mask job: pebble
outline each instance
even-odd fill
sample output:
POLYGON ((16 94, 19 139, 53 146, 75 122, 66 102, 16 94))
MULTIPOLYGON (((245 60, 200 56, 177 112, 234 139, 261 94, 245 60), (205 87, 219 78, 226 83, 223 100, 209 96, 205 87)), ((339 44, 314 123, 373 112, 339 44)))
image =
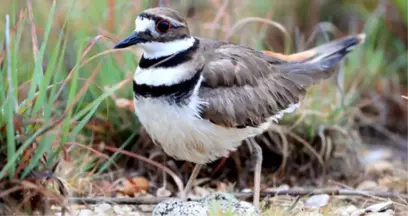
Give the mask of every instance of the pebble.
POLYGON ((377 183, 373 181, 372 181, 369 180, 365 181, 359 184, 357 187, 358 190, 372 190, 376 189, 378 185, 377 183))
POLYGON ((156 192, 156 196, 159 197, 170 197, 172 193, 167 189, 163 187, 159 188, 156 192))
POLYGON ((380 212, 388 210, 392 208, 393 206, 393 202, 391 201, 386 201, 388 202, 384 202, 376 204, 370 206, 365 209, 367 213, 368 212, 380 212))
POLYGON ((393 164, 387 161, 380 161, 375 163, 374 163, 367 166, 367 171, 368 175, 373 176, 381 176, 386 174, 390 174, 393 172, 394 168, 393 164))
POLYGON ((155 206, 152 212, 152 216, 208 216, 207 214, 207 210, 201 203, 193 201, 184 201, 180 199, 171 199, 163 201, 155 206))
POLYGON ((259 211, 251 204, 247 202, 238 200, 236 197, 231 194, 223 192, 216 192, 206 196, 199 200, 203 205, 207 207, 208 211, 217 215, 221 212, 226 215, 241 216, 260 216, 259 211))
POLYGON ((99 205, 95 208, 99 208, 98 209, 105 212, 111 210, 112 208, 112 206, 110 204, 104 203, 99 205))
POLYGON ((84 209, 80 210, 80 211, 77 216, 93 216, 94 215, 93 211, 92 211, 88 209, 84 209))
POLYGON ((238 200, 236 197, 231 194, 222 192, 215 192, 195 201, 184 201, 180 199, 169 199, 160 203, 153 208, 152 216, 203 216, 216 215, 245 216, 260 216, 259 211, 250 203, 243 201, 238 200))
POLYGON ((113 207, 114 212, 117 214, 121 215, 125 214, 125 209, 120 206, 116 205, 113 207))
POLYGON ((316 195, 312 196, 305 201, 304 206, 308 208, 314 209, 318 209, 323 207, 327 205, 330 199, 330 196, 326 194, 318 194, 320 195, 316 195))

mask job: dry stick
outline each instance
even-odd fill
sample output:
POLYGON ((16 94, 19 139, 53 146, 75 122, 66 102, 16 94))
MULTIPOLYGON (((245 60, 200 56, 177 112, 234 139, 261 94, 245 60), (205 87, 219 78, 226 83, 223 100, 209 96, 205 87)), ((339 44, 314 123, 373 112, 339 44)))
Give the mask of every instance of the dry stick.
MULTIPOLYGON (((403 194, 390 192, 372 191, 357 190, 343 189, 338 189, 325 188, 321 189, 294 189, 282 190, 278 189, 274 190, 270 190, 265 192, 261 192, 261 197, 276 196, 282 195, 295 196, 313 195, 320 194, 338 195, 371 197, 374 196, 379 197, 408 199, 408 194, 403 194)), ((68 203, 83 204, 94 204, 106 202, 106 203, 123 204, 121 205, 134 204, 156 204, 169 198, 155 198, 147 197, 125 198, 96 197, 73 197, 68 199, 68 203)), ((239 198, 245 198, 253 195, 253 192, 244 193, 235 193, 234 195, 239 198)))
MULTIPOLYGON (((238 28, 240 28, 246 24, 252 22, 260 22, 265 23, 269 25, 271 25, 277 28, 284 34, 285 38, 285 44, 287 44, 289 48, 291 45, 290 38, 291 38, 287 30, 279 23, 266 19, 258 17, 248 17, 243 19, 242 19, 235 23, 227 33, 224 39, 224 41, 229 41, 232 35, 236 32, 238 28)), ((287 48, 285 45, 285 52, 287 48)))
MULTIPOLYGON (((366 193, 368 191, 363 191, 365 194, 364 195, 373 199, 375 199, 383 201, 389 201, 383 197, 389 198, 393 197, 396 198, 401 199, 399 200, 404 199, 408 201, 408 196, 407 194, 403 194, 393 193, 398 195, 400 196, 381 196, 377 194, 372 194, 366 193)), ((345 190, 348 190, 353 191, 353 189, 349 186, 333 180, 331 180, 329 181, 340 186, 346 188, 345 190)), ((395 204, 405 208, 408 208, 408 206, 401 203, 397 202, 394 201, 394 205, 395 204)), ((390 193, 389 191, 388 193, 390 193)))
POLYGON ((219 21, 225 13, 225 11, 229 3, 229 0, 225 0, 227 1, 224 1, 224 3, 218 11, 211 25, 212 25, 211 31, 210 33, 210 37, 214 37, 215 31, 215 27, 218 22, 219 24, 219 21))
POLYGON ((312 146, 305 140, 299 136, 292 132, 289 132, 288 134, 295 139, 304 145, 317 159, 323 168, 323 176, 326 176, 326 167, 324 162, 322 158, 312 146))
POLYGON ((31 25, 31 32, 32 46, 34 58, 34 60, 36 63, 38 54, 39 53, 38 42, 36 31, 36 27, 34 21, 33 11, 32 6, 32 0, 27 0, 26 2, 28 10, 30 23, 31 25))

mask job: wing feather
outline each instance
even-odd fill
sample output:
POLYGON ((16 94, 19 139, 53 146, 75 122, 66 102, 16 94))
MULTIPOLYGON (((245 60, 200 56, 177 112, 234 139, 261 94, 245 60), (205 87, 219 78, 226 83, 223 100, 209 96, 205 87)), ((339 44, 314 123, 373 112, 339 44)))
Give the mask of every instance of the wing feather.
POLYGON ((364 42, 364 35, 356 35, 333 41, 304 52, 301 57, 294 60, 288 61, 275 57, 278 55, 271 55, 238 45, 204 39, 200 39, 201 48, 200 52, 205 60, 203 71, 204 80, 199 92, 200 98, 207 104, 202 111, 202 117, 211 121, 216 124, 223 125, 227 127, 238 127, 257 126, 265 122, 271 117, 299 102, 305 94, 306 88, 320 80, 329 78, 336 71, 338 64, 352 48, 364 42))
POLYGON ((278 113, 293 104, 298 103, 300 95, 304 94, 304 89, 294 82, 288 77, 281 73, 279 65, 285 64, 286 62, 245 47, 231 44, 221 44, 216 48, 211 49, 211 53, 206 53, 206 63, 203 69, 204 80, 200 89, 199 96, 207 105, 202 112, 202 117, 211 121, 216 124, 223 125, 229 127, 237 127, 256 126, 266 121, 266 119, 278 113))

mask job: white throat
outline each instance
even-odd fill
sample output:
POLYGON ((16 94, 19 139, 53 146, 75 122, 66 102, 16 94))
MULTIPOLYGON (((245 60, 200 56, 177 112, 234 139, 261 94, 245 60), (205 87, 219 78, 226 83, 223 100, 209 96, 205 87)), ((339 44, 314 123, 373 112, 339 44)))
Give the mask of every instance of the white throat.
POLYGON ((188 37, 190 38, 185 38, 173 41, 167 42, 151 42, 143 43, 139 44, 139 47, 143 49, 144 53, 143 56, 147 59, 155 59, 166 56, 172 55, 188 49, 194 45, 195 39, 194 37, 188 37))

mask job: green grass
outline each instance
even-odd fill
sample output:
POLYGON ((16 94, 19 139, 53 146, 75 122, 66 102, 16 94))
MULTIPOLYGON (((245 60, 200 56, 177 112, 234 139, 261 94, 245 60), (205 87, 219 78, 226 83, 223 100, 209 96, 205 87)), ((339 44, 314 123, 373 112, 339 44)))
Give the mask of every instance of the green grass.
MULTIPOLYGON (((115 42, 129 34, 132 30, 137 13, 151 5, 151 1, 143 0, 139 4, 127 0, 105 1, 87 0, 83 1, 73 0, 60 1, 34 0, 32 4, 32 12, 28 7, 31 1, 3 0, 3 6, 0 10, 0 41, 5 41, 3 48, 0 44, 0 104, 0 179, 23 179, 35 171, 51 170, 67 150, 70 155, 68 142, 76 142, 92 146, 95 133, 105 141, 124 133, 128 136, 120 136, 118 143, 108 143, 125 148, 136 135, 128 132, 137 130, 138 124, 132 112, 123 112, 111 97, 113 93, 118 97, 132 99, 130 85, 126 80, 131 77, 137 65, 137 54, 127 51, 119 53, 110 49, 115 42), (87 128, 93 118, 111 124, 114 131, 101 127, 97 130, 87 128), (6 26, 5 17, 7 13, 10 17, 9 27, 6 26), (5 40, 6 33, 10 35, 10 41, 5 40), (114 2, 114 7, 110 6, 108 2, 114 2), (23 156, 28 152, 30 157, 23 156)), ((334 84, 329 82, 310 89, 305 104, 305 109, 322 115, 308 114, 302 110, 295 115, 286 117, 283 123, 290 124, 301 118, 299 125, 295 127, 295 131, 307 140, 312 139, 327 128, 335 126, 348 129, 355 119, 349 117, 357 110, 354 106, 364 89, 372 89, 375 84, 383 80, 397 80, 401 85, 407 82, 406 69, 407 52, 402 40, 392 32, 383 12, 365 8, 363 1, 351 4, 346 1, 341 1, 341 11, 351 8, 353 13, 365 20, 363 29, 367 36, 366 44, 349 55, 344 64, 344 100, 337 96, 339 92, 334 84)), ((239 30, 241 38, 236 35, 230 39, 234 42, 240 42, 258 49, 269 49, 281 52, 297 51, 294 41, 301 42, 301 38, 295 37, 294 28, 302 26, 302 33, 311 31, 318 23, 310 23, 306 7, 299 7, 305 2, 280 3, 257 0, 249 6, 242 4, 235 7, 229 6, 225 9, 230 15, 227 21, 224 16, 217 22, 221 27, 228 22, 230 27, 244 17, 251 16, 267 17, 273 12, 272 20, 279 22, 292 34, 293 41, 283 41, 284 46, 276 47, 269 35, 283 35, 275 28, 268 29, 257 23, 249 23, 239 30), (299 18, 289 21, 286 18, 291 16, 299 18)), ((190 18, 189 21, 194 34, 222 39, 228 34, 224 31, 217 29, 212 33, 202 23, 213 23, 218 7, 209 1, 199 1, 199 5, 205 12, 197 18, 190 18)), ((119 155, 115 153, 110 160, 93 161, 88 167, 98 166, 99 174, 107 171, 119 155)), ((407 8, 406 1, 394 0, 395 7, 402 13, 403 25, 407 26, 407 8)), ((347 19, 348 13, 339 14, 321 13, 320 21, 347 19)), ((79 167, 87 166, 79 159, 74 162, 79 167)), ((337 6, 332 8, 329 3, 325 10, 337 11, 337 6)), ((346 29, 345 33, 357 33, 352 29, 346 29)))

